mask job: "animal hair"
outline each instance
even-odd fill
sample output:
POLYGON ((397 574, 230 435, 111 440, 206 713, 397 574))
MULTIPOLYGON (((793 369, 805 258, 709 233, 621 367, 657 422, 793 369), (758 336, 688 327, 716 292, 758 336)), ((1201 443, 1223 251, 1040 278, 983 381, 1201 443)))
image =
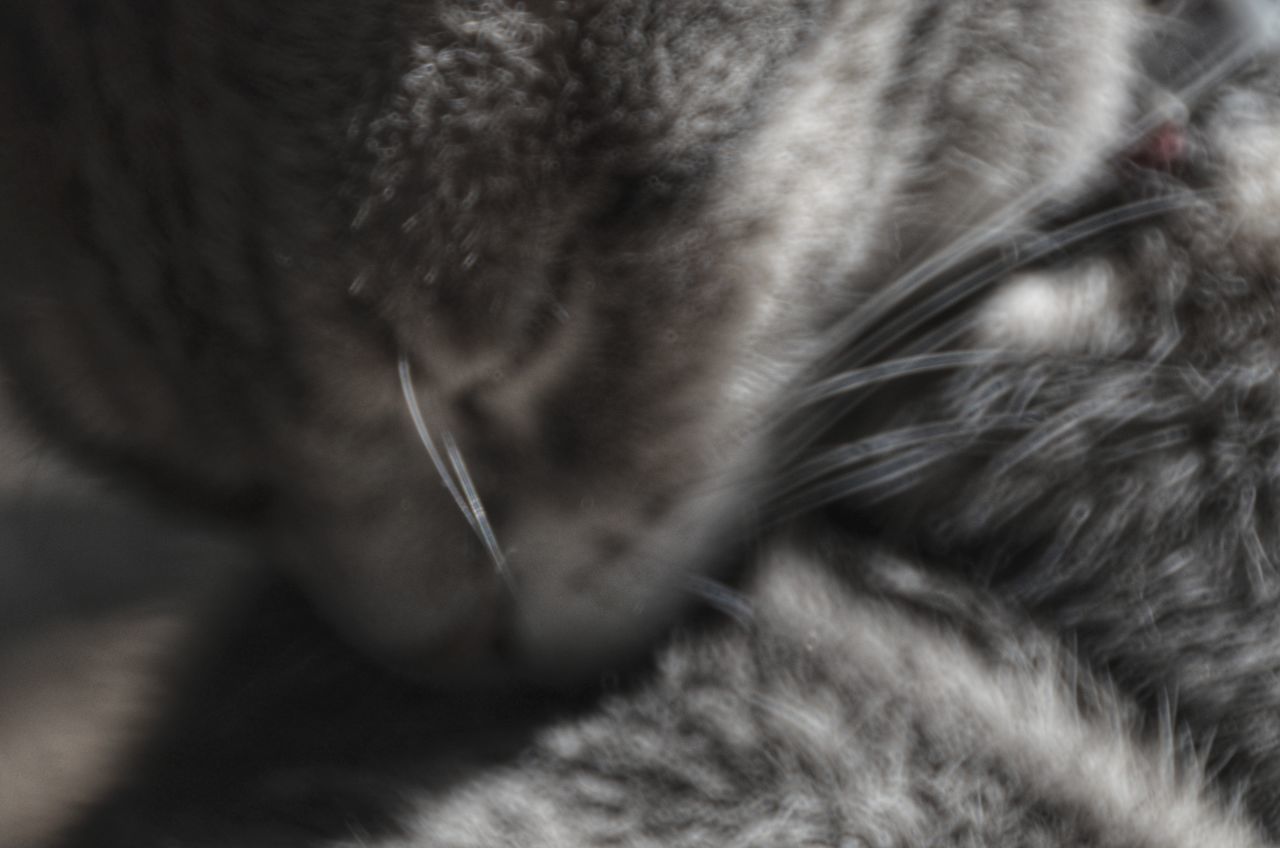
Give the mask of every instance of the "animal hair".
POLYGON ((1043 0, 609 0, 160 4, 15 1, 0 13, 0 249, 0 356, 29 424, 81 459, 247 531, 263 566, 188 619, 187 635, 162 661, 121 663, 149 696, 94 787, 30 831, 56 848, 573 845, 1259 845, 1280 839, 1279 623, 1280 389, 1276 388, 1280 106, 1276 6, 1268 0, 1060 3, 1043 0))

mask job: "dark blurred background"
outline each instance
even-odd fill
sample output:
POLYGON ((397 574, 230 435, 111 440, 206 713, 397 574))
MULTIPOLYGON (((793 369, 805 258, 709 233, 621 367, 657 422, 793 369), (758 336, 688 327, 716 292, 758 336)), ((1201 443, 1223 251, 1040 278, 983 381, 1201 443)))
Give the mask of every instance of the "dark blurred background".
POLYGON ((129 749, 130 740, 141 736, 164 696, 160 678, 221 592, 251 570, 248 543, 226 528, 199 524, 190 516, 167 513, 107 479, 73 466, 22 423, 0 390, 0 846, 34 846, 107 785, 114 767, 129 749))

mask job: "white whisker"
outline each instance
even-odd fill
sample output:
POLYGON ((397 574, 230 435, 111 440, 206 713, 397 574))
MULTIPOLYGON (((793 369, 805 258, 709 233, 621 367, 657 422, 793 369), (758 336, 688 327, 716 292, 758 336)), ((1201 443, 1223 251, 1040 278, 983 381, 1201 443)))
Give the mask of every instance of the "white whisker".
POLYGON ((684 576, 685 586, 696 596, 706 601, 717 610, 733 619, 736 624, 743 627, 749 627, 754 619, 755 613, 752 603, 746 596, 722 582, 696 574, 684 576))
POLYGON ((906 450, 899 454, 866 467, 845 473, 827 482, 814 486, 785 505, 790 515, 799 515, 820 507, 857 496, 860 504, 867 505, 886 499, 910 488, 918 481, 919 475, 943 460, 954 457, 954 453, 940 445, 906 450))
POLYGON ((850 369, 814 383, 797 394, 794 402, 798 405, 810 405, 861 389, 917 375, 996 363, 1008 354, 998 350, 933 351, 850 369))
POLYGON ((950 346, 968 330, 970 317, 959 305, 1019 268, 1108 231, 1178 209, 1205 193, 1185 193, 1139 201, 1095 214, 1048 233, 1015 239, 996 256, 965 272, 960 267, 976 258, 970 251, 990 240, 988 229, 970 241, 964 239, 897 279, 842 322, 829 337, 825 355, 818 358, 809 374, 830 376, 798 381, 795 402, 783 405, 785 418, 777 426, 785 434, 783 452, 795 456, 819 438, 834 422, 846 419, 867 396, 866 390, 917 374, 996 364, 999 354, 992 351, 959 351, 950 346), (828 405, 819 412, 810 408, 821 402, 828 405), (796 409, 807 410, 800 420, 794 415, 796 409), (945 320, 947 312, 957 312, 956 319, 945 320), (893 360, 882 359, 890 351, 896 353, 893 360), (927 329, 931 321, 939 325, 927 329))
POLYGON ((509 585, 511 580, 509 569, 478 494, 451 433, 445 429, 442 435, 449 457, 449 466, 445 463, 422 414, 420 401, 413 386, 410 364, 406 355, 402 352, 399 358, 398 371, 403 395, 417 434, 429 457, 441 481, 467 522, 485 547, 502 579, 509 585))
POLYGON ((497 541, 487 514, 460 452, 451 433, 446 430, 442 435, 450 462, 466 497, 467 503, 472 520, 471 524, 483 542, 500 576, 510 587, 511 577, 505 558, 497 541))
POLYGON ((775 487, 775 499, 783 503, 796 494, 807 495, 814 485, 825 478, 848 478, 860 468, 883 466, 888 461, 911 452, 936 451, 955 456, 962 446, 978 444, 982 440, 990 441, 991 437, 1002 430, 1015 430, 1026 425, 1024 419, 1016 414, 989 416, 979 423, 962 425, 951 420, 910 426, 883 432, 824 450, 779 477, 775 487))
POLYGON ((941 254, 912 270, 889 286, 837 331, 843 339, 861 339, 855 346, 844 351, 843 356, 856 362, 867 361, 888 349, 932 319, 1021 267, 1117 227, 1172 211, 1190 200, 1183 196, 1162 196, 1110 209, 1049 233, 1035 236, 1022 243, 1014 241, 995 258, 917 301, 912 297, 974 257, 979 248, 989 246, 990 239, 985 230, 976 238, 956 243, 941 254), (912 305, 897 318, 890 318, 903 302, 912 305))

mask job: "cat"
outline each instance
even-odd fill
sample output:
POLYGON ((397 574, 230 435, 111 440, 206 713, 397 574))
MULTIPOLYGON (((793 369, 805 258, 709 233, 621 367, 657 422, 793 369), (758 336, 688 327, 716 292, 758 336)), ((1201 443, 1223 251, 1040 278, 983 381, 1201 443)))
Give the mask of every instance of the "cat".
MULTIPOLYGON (((830 672, 848 686, 875 679, 922 716, 905 743, 887 720, 816 762, 788 725, 818 720, 813 704, 776 699, 775 678, 830 709, 829 721, 881 717, 876 702, 833 703, 773 666, 755 694, 780 710, 764 736, 782 741, 760 799, 791 791, 772 778, 830 765, 824 791, 871 797, 843 768, 886 790, 907 764, 940 799, 902 798, 835 822, 810 794, 785 807, 753 806, 756 831, 723 830, 711 811, 670 831, 620 830, 623 841, 823 842, 1124 844, 1191 839, 1251 845, 1250 825, 1217 808, 1216 792, 1243 792, 1262 827, 1276 827, 1268 523, 1268 209, 1252 182, 1268 137, 1266 68, 1218 85, 1258 48, 1273 13, 1267 3, 1032 2, 506 3, 100 6, 19 1, 0 13, 10 71, 0 95, 6 205, 0 227, 8 268, 0 344, 33 419, 86 456, 134 472, 162 490, 261 527, 276 561, 348 640, 400 670, 432 681, 572 679, 640 653, 691 606, 690 580, 714 597, 744 557, 786 574, 747 595, 765 624, 666 648, 658 670, 562 733, 615 736, 673 697, 698 706, 685 681, 663 677, 671 664, 730 669, 761 645, 796 646, 789 616, 825 621, 820 654, 844 656, 863 618, 921 650, 910 663, 954 663, 986 682, 949 693, 936 714, 910 668, 891 686, 857 652, 830 672), (1005 754, 980 694, 1004 693, 1016 728, 1021 687, 1041 693, 1049 714, 1117 746, 1132 772, 1096 793, 1087 750, 1053 770, 1033 743, 1005 754), (877 553, 826 548, 818 577, 809 550, 772 558, 751 553, 774 515, 834 505, 823 519, 919 562, 884 559, 908 588, 876 586, 877 553), (1218 780, 1203 793, 1129 727, 1127 700, 1189 734, 1218 780), (967 629, 915 613, 919 593, 978 608, 975 640, 1037 644, 1003 665, 961 645, 967 629), (1077 684, 1097 716, 1049 683, 1079 663, 1117 684, 1077 684), (1134 819, 1132 797, 1165 798, 1164 813, 1134 819), (919 809, 965 824, 933 832, 919 809), (1258 119, 1253 141, 1231 137, 1258 119)), ((433 794, 419 844, 603 840, 591 820, 550 817, 566 758, 555 731, 526 748, 528 763, 496 767, 433 794)), ((597 761, 626 786, 640 750, 591 745, 562 788, 575 797, 597 761)), ((318 771, 290 799, 358 790, 361 775, 318 771)), ((187 841, 251 843, 205 822, 187 841)), ((652 816, 671 827, 674 798, 654 794, 652 816)), ((734 722, 684 741, 712 745, 734 722)), ((753 691, 719 690, 728 711, 753 691)), ((79 839, 110 839, 92 817, 79 839)), ((374 784, 377 808, 402 794, 374 784)))
POLYGON ((1057 3, 913 2, 436 2, 137 4, 21 2, 6 8, 6 218, 5 357, 34 420, 75 447, 211 508, 250 515, 287 567, 350 638, 395 664, 433 676, 492 667, 496 676, 554 674, 626 653, 678 615, 677 579, 748 531, 770 419, 828 327, 876 287, 1000 212, 1007 226, 1033 226, 1035 199, 1068 201, 1097 187, 1169 81, 1153 80, 1164 38, 1191 23, 1194 66, 1211 65, 1218 28, 1237 41, 1252 5, 1213 3, 1213 27, 1138 0, 1113 0, 1077 10, 1057 3), (419 436, 436 445, 438 472, 419 436))

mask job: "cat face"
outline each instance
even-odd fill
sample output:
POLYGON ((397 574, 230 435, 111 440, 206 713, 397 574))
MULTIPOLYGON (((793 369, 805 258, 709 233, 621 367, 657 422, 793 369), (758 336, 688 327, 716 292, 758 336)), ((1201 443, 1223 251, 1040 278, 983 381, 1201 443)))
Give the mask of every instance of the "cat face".
POLYGON ((1186 89, 1241 43, 1252 4, 1026 0, 717 2, 355 3, 168 5, 161 11, 22 1, 4 13, 12 73, 0 89, 0 124, 5 136, 0 241, 8 260, 0 344, 34 415, 74 445, 205 503, 251 511, 283 563, 351 637, 410 670, 569 669, 615 656, 664 623, 688 595, 685 581, 754 524, 775 421, 796 376, 825 351, 832 327, 910 269, 939 256, 953 262, 1038 223, 1044 205, 1074 201, 1108 185, 1113 161, 1135 142, 1169 89, 1186 89))

